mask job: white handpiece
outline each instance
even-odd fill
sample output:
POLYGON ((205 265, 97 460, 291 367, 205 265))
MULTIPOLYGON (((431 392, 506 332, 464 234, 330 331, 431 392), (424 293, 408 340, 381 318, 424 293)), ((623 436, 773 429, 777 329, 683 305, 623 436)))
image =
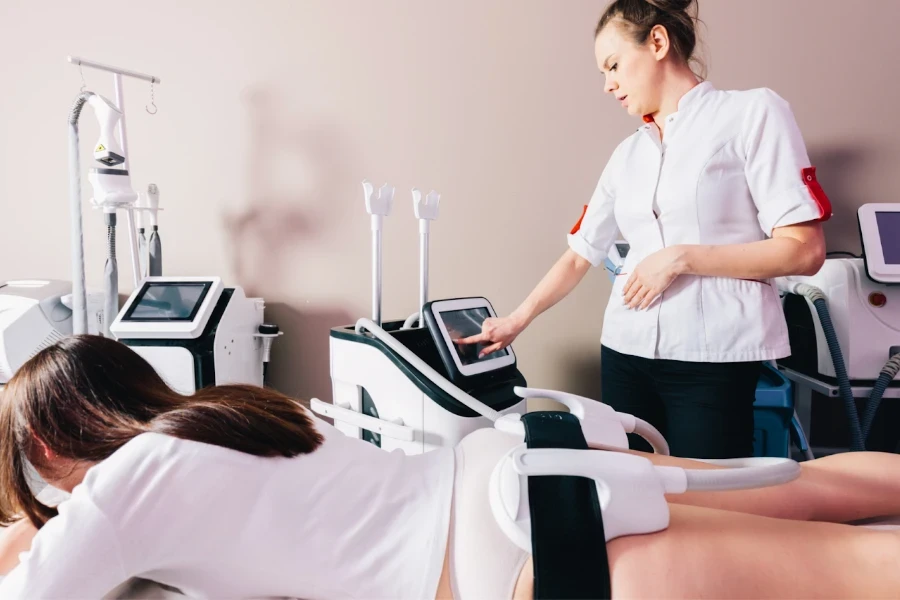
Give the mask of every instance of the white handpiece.
POLYGON ((155 183, 148 184, 147 193, 147 209, 150 214, 150 221, 151 227, 158 227, 157 217, 157 213, 159 209, 159 189, 155 183))
POLYGON ((150 183, 147 190, 148 210, 150 214, 151 230, 147 245, 148 249, 148 275, 153 276, 162 276, 162 258, 161 241, 158 229, 157 216, 159 200, 159 191, 156 184, 150 183))
POLYGON ((420 243, 420 271, 419 308, 419 327, 424 328, 424 306, 427 301, 429 250, 429 221, 437 219, 439 211, 440 194, 433 190, 424 198, 420 190, 413 188, 412 193, 414 212, 419 221, 420 243))
POLYGON ((148 275, 148 252, 147 237, 144 230, 148 229, 149 217, 144 213, 148 205, 146 194, 139 194, 138 198, 134 205, 135 218, 135 222, 138 229, 138 239, 139 273, 141 280, 148 275))
POLYGON ((372 319, 376 324, 381 325, 381 311, 382 277, 381 269, 382 257, 382 234, 383 218, 390 214, 394 192, 394 188, 385 183, 376 193, 374 187, 367 179, 362 182, 365 198, 366 210, 371 216, 371 221, 373 252, 373 280, 372 319))
POLYGON ((97 94, 92 94, 86 101, 92 108, 98 121, 100 130, 99 138, 94 147, 94 158, 109 167, 122 164, 125 160, 124 152, 116 137, 116 127, 124 114, 105 98, 97 94))

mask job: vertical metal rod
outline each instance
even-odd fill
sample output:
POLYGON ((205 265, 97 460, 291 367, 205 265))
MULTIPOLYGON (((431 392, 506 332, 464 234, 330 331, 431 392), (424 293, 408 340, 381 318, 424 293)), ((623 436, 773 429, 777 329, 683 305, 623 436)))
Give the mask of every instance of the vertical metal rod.
POLYGON ((428 299, 429 249, 429 235, 428 231, 420 231, 420 278, 419 301, 419 328, 425 328, 424 317, 424 306, 428 299))
MULTIPOLYGON (((124 99, 124 91, 122 83, 122 74, 115 72, 113 76, 115 88, 115 100, 118 110, 122 112, 123 116, 119 123, 119 127, 118 136, 126 161, 121 167, 125 169, 130 169, 129 150, 128 152, 124 99)), ((136 289, 140 283, 141 279, 140 270, 140 259, 133 207, 129 207, 125 209, 132 263, 132 273, 134 281, 134 288, 136 289)))
POLYGON ((381 317, 382 287, 382 233, 380 229, 373 229, 373 292, 372 305, 373 321, 380 326, 382 325, 381 317))

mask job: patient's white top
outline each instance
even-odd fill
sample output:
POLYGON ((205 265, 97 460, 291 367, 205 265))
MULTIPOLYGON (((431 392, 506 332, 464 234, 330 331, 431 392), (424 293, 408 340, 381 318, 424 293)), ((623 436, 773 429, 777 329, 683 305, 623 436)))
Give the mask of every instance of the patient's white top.
POLYGON ((366 442, 345 436, 327 423, 312 417, 326 441, 313 453, 292 458, 262 458, 215 446, 152 433, 141 434, 91 470, 69 499, 59 505, 59 514, 41 529, 21 564, 0 584, 0 598, 99 598, 132 577, 141 577, 173 586, 192 597, 225 598, 295 597, 303 598, 428 599, 435 598, 448 534, 454 471, 454 454, 451 447, 413 456, 382 450, 366 442))

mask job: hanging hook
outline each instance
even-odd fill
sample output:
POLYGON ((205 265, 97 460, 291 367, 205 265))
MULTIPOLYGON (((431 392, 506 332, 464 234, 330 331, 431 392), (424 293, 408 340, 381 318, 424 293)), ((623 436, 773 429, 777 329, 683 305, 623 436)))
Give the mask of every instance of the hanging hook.
POLYGON ((87 88, 84 76, 83 70, 83 66, 79 61, 79 70, 81 75, 82 85, 79 92, 83 93, 86 89, 87 88))
POLYGON ((153 85, 153 81, 151 78, 150 85, 150 91, 151 99, 150 104, 153 108, 152 112, 149 107, 145 105, 145 109, 149 114, 153 115, 157 113, 158 111, 154 101, 153 85))

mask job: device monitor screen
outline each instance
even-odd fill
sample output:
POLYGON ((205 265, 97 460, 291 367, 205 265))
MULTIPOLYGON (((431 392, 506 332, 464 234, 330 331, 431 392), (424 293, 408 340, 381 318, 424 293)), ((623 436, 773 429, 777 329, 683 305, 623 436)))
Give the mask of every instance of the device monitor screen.
POLYGON ((159 322, 182 321, 193 321, 211 285, 211 282, 150 282, 146 284, 121 320, 126 321, 159 322))
POLYGON ((502 368, 515 363, 515 356, 512 348, 507 347, 483 356, 479 356, 484 349, 491 344, 482 342, 470 343, 459 343, 458 340, 482 333, 482 323, 488 318, 497 316, 486 299, 477 297, 437 301, 430 303, 429 316, 434 320, 429 326, 436 341, 440 346, 439 350, 453 380, 458 376, 466 377, 502 368))
POLYGON ((900 203, 867 203, 858 208, 858 218, 866 271, 869 278, 876 282, 887 284, 900 284, 900 203))
POLYGON ((484 320, 491 316, 486 307, 472 308, 442 312, 441 315, 450 337, 454 342, 454 349, 458 356, 462 365, 470 365, 477 362, 498 358, 510 354, 506 348, 502 349, 479 358, 479 354, 490 344, 481 342, 470 344, 462 344, 454 341, 481 333, 484 320))
POLYGON ((891 265, 900 265, 900 212, 896 212, 876 211, 875 216, 883 254, 884 262, 891 265))

